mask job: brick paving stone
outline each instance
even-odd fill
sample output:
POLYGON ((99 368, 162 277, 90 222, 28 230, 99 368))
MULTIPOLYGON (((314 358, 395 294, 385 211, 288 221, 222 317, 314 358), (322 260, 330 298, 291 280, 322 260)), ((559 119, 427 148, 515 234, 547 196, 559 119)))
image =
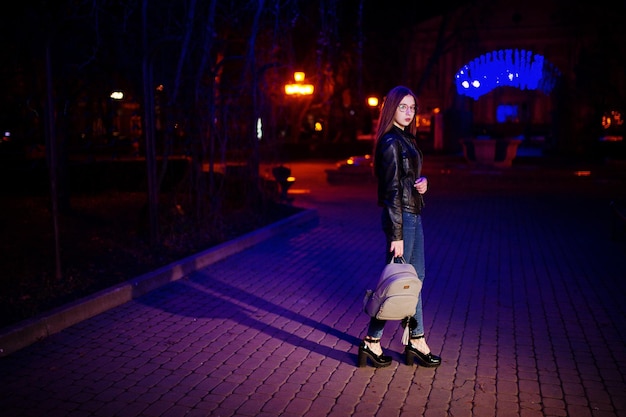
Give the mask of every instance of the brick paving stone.
POLYGON ((447 415, 458 417, 473 417, 474 415, 472 410, 465 407, 458 407, 453 404, 452 404, 446 414, 447 415))
POLYGON ((499 401, 496 405, 496 415, 500 417, 518 417, 520 414, 517 401, 499 401))
POLYGON ((298 196, 295 203, 318 211, 317 224, 293 228, 127 303, 79 323, 0 360, 0 408, 7 417, 47 415, 120 417, 211 416, 325 417, 330 416, 513 416, 626 417, 625 344, 626 242, 611 240, 607 210, 611 198, 626 197, 623 172, 609 182, 584 182, 565 175, 564 168, 516 167, 494 175, 448 158, 426 158, 425 172, 431 185, 424 214, 427 272, 423 293, 426 331, 430 348, 444 358, 439 369, 404 366, 398 323, 388 323, 381 345, 395 360, 388 369, 356 368, 357 347, 366 330, 367 320, 361 309, 364 290, 376 284, 383 241, 373 183, 328 186, 323 171, 334 164, 303 162, 292 167, 300 186, 311 191, 298 196))
POLYGON ((326 416, 330 415, 331 411, 334 406, 334 402, 329 401, 324 398, 316 398, 312 403, 306 415, 310 415, 312 417, 322 416, 326 416))
POLYGON ((594 415, 591 410, 588 407, 573 405, 569 406, 568 405, 567 413, 568 417, 590 417, 594 415))
POLYGON ((298 397, 293 399, 286 408, 284 412, 291 413, 298 415, 305 415, 310 408, 313 401, 298 397))

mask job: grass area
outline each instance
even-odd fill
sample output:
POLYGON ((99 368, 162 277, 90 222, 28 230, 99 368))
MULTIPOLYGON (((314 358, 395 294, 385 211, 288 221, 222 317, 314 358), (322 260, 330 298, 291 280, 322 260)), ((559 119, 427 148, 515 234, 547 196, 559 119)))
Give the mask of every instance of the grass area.
POLYGON ((145 193, 126 191, 107 191, 91 195, 84 195, 71 198, 71 210, 61 215, 58 222, 61 276, 57 277, 54 224, 52 219, 49 200, 46 196, 0 195, 0 269, 0 284, 3 290, 0 296, 0 328, 8 326, 166 265, 294 214, 300 210, 293 206, 271 202, 264 203, 263 207, 235 208, 205 221, 202 225, 188 223, 188 218, 170 210, 165 214, 160 245, 156 248, 149 244, 145 231, 145 193))

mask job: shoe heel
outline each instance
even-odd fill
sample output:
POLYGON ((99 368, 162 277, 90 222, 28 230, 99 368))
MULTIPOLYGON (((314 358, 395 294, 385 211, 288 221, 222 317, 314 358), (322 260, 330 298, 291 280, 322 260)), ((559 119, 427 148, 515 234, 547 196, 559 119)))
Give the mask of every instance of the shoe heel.
POLYGON ((358 356, 358 367, 366 367, 367 365, 367 357, 368 355, 361 349, 359 349, 358 356))
POLYGON ((407 349, 405 351, 405 364, 408 366, 413 366, 415 361, 415 357, 411 351, 407 349))
MULTIPOLYGON (((367 359, 369 358, 373 366, 377 368, 386 367, 391 365, 392 358, 383 354, 379 355, 374 354, 367 346, 364 341, 360 345, 358 353, 358 367, 367 367, 367 359)), ((367 340, 373 343, 377 343, 379 340, 367 340)))
MULTIPOLYGON (((418 366, 430 368, 438 367, 441 363, 441 358, 438 356, 431 353, 425 354, 421 352, 415 348, 409 343, 405 348, 405 360, 407 365, 412 366, 416 359, 418 366)), ((424 336, 419 336, 411 339, 419 339, 424 336)))

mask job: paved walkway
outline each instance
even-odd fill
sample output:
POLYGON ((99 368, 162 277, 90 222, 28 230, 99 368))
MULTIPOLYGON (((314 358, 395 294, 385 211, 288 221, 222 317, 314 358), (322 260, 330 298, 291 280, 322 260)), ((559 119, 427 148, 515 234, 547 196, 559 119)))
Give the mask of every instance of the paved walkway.
POLYGON ((423 294, 428 341, 433 351, 441 355, 444 363, 437 369, 404 366, 399 323, 389 321, 382 346, 395 359, 391 368, 356 368, 357 345, 364 334, 368 319, 361 311, 363 292, 374 285, 381 267, 383 241, 372 182, 330 186, 325 183, 324 165, 292 164, 292 172, 298 179, 294 189, 311 191, 296 195, 295 204, 317 209, 318 223, 293 228, 116 307, 74 325, 0 359, 0 415, 4 417, 267 416, 379 416, 519 416, 626 417, 626 243, 624 238, 611 239, 609 200, 626 197, 626 182, 611 176, 575 177, 570 169, 546 171, 531 167, 518 167, 505 173, 433 158, 426 172, 431 184, 424 216, 427 251, 427 275, 423 294))

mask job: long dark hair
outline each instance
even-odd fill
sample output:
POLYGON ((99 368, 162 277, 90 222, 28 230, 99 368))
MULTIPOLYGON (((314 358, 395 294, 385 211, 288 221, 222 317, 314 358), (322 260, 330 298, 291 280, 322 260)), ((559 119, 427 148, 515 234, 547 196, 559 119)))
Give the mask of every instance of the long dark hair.
MULTIPOLYGON (((396 86, 388 92, 384 100, 378 122, 378 126, 372 153, 373 162, 372 166, 375 173, 376 171, 377 160, 376 155, 379 142, 384 135, 392 129, 396 110, 403 98, 408 95, 412 96, 414 98, 416 106, 419 104, 416 96, 408 87, 402 86, 396 86)), ((408 127, 408 130, 414 137, 418 130, 414 119, 408 127)), ((417 112, 415 112, 413 117, 415 119, 417 112)))
MULTIPOLYGON (((408 95, 412 96, 414 98, 416 106, 418 105, 418 101, 417 97, 408 87, 402 86, 397 86, 391 89, 385 98, 381 109, 376 136, 375 146, 384 135, 386 133, 392 129, 395 113, 398 106, 404 97, 408 95)), ((417 127, 415 122, 413 121, 408 127, 409 132, 415 136, 417 132, 417 127)), ((412 117, 416 118, 416 112, 412 117)))

